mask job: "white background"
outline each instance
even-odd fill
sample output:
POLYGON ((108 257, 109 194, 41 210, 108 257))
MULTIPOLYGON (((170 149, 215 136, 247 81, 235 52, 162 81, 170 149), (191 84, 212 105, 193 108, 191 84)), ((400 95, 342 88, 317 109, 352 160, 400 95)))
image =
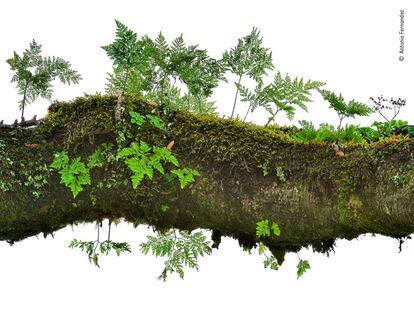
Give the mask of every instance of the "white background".
MULTIPOLYGON (((1 95, 0 118, 9 124, 18 116, 16 87, 9 83, 12 74, 5 61, 15 51, 21 53, 33 38, 43 45, 43 54, 60 56, 69 61, 84 77, 79 85, 67 87, 56 82, 55 99, 65 100, 103 90, 107 72, 111 70, 111 63, 100 46, 110 43, 114 39, 115 19, 120 20, 141 35, 156 36, 161 29, 170 41, 183 32, 187 42, 208 49, 213 57, 219 58, 223 51, 235 45, 238 38, 249 33, 253 26, 259 27, 264 38, 264 45, 272 49, 276 68, 282 72, 327 82, 326 88, 343 94, 347 98, 369 103, 369 97, 381 95, 407 98, 407 105, 399 117, 414 123, 413 65, 411 45, 413 41, 413 19, 408 1, 201 1, 16 1, 0 2, 0 85, 1 95), (399 9, 406 11, 406 41, 405 62, 399 62, 399 9)), ((295 274, 296 255, 288 255, 285 263, 278 272, 264 269, 257 251, 250 255, 242 251, 234 240, 226 239, 213 255, 201 260, 199 272, 187 271, 184 281, 174 277, 165 283, 155 280, 162 268, 162 260, 140 254, 137 247, 149 230, 143 227, 134 230, 131 225, 121 224, 113 233, 113 240, 130 241, 134 253, 126 256, 101 258, 101 270, 90 265, 85 255, 66 247, 72 238, 92 240, 96 236, 93 224, 55 232, 55 239, 31 238, 11 247, 0 242, 0 311, 136 311, 141 309, 194 311, 229 310, 243 311, 260 310, 375 311, 412 311, 414 244, 410 240, 405 244, 402 253, 398 253, 398 241, 387 238, 366 236, 352 242, 338 241, 335 254, 328 258, 304 249, 300 254, 302 258, 309 259, 312 269, 297 281, 295 274)), ((308 115, 299 112, 293 123, 305 118, 315 123, 326 122, 336 124, 337 118, 316 93, 308 115)), ((230 114, 235 88, 230 84, 220 86, 214 96, 221 114, 230 114)), ((26 117, 45 115, 49 103, 41 98, 26 109, 26 117)), ((250 116, 249 121, 263 123, 267 118, 261 111, 250 116)), ((379 116, 353 121, 367 126, 379 116)), ((238 112, 242 116, 246 109, 245 103, 240 103, 238 112)), ((279 123, 287 123, 287 119, 279 118, 279 123)))

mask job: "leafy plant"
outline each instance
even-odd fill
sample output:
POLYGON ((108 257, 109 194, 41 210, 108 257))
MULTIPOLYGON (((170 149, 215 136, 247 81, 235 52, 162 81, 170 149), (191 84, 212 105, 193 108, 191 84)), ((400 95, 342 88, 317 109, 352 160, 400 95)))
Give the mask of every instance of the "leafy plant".
POLYGON ((402 186, 406 184, 409 180, 408 177, 399 171, 395 175, 390 178, 394 185, 397 186, 402 186))
POLYGON ((269 164, 267 161, 262 164, 258 166, 258 167, 262 169, 263 176, 267 176, 270 172, 269 164))
POLYGON ((112 143, 106 144, 108 143, 103 143, 105 144, 101 144, 98 148, 97 147, 93 154, 89 156, 87 166, 90 169, 97 167, 103 167, 104 163, 110 158, 112 157, 111 151, 112 151, 114 146, 112 143))
POLYGON ((202 232, 198 232, 190 233, 186 231, 180 231, 173 229, 164 234, 158 233, 156 237, 152 236, 147 236, 147 242, 140 244, 141 250, 144 254, 148 254, 150 252, 157 257, 166 257, 165 266, 159 277, 161 280, 166 281, 168 274, 177 273, 182 278, 184 278, 184 266, 198 270, 198 257, 211 254, 211 249, 210 244, 202 232))
POLYGON ((171 170, 171 174, 172 173, 177 176, 180 182, 180 185, 181 189, 185 188, 186 185, 195 181, 194 178, 195 177, 200 175, 200 174, 197 170, 189 168, 184 168, 180 169, 177 169, 171 170))
POLYGON ((7 62, 15 73, 11 81, 17 83, 18 92, 22 97, 19 108, 22 110, 21 119, 24 120, 24 110, 26 105, 35 101, 39 96, 50 100, 53 93, 51 82, 57 78, 64 84, 68 84, 72 83, 77 84, 82 77, 74 70, 72 69, 70 63, 59 57, 42 57, 41 54, 42 45, 38 44, 34 39, 29 45, 29 49, 26 49, 21 56, 15 52, 12 58, 8 59, 7 62))
POLYGON ((297 107, 307 111, 306 103, 311 102, 310 95, 310 91, 317 89, 325 84, 325 83, 318 81, 313 81, 309 80, 304 82, 303 78, 296 77, 292 80, 287 74, 283 79, 279 71, 275 76, 272 84, 270 84, 267 91, 269 100, 264 106, 271 116, 266 125, 267 126, 272 122, 278 113, 282 111, 286 113, 289 120, 293 119, 297 107))
POLYGON ((277 167, 276 170, 276 174, 279 179, 282 183, 286 182, 286 176, 285 178, 284 172, 282 167, 277 167))
POLYGON ((318 88, 324 85, 324 83, 319 81, 310 81, 304 82, 303 78, 299 79, 297 76, 293 81, 287 74, 283 79, 279 71, 277 72, 272 83, 266 86, 260 81, 256 84, 256 89, 252 93, 248 88, 243 86, 240 84, 236 84, 242 97, 242 101, 250 102, 249 107, 244 118, 245 121, 250 110, 252 112, 258 107, 263 107, 271 114, 266 125, 267 126, 272 122, 278 113, 282 111, 286 113, 289 119, 293 119, 296 110, 296 106, 301 108, 307 111, 306 103, 311 102, 310 95, 310 91, 318 88))
POLYGON ((238 40, 238 44, 229 51, 225 51, 223 55, 223 61, 226 68, 236 75, 238 80, 235 84, 237 88, 232 111, 231 118, 233 118, 241 83, 243 76, 247 76, 253 79, 257 82, 261 82, 263 74, 266 74, 266 70, 275 68, 272 62, 272 53, 266 48, 262 47, 262 37, 260 37, 260 32, 257 28, 253 28, 250 34, 238 40))
POLYGON ((280 236, 280 232, 281 234, 279 226, 277 223, 272 223, 271 227, 272 231, 275 236, 280 236))
POLYGON ((270 225, 269 220, 262 220, 256 223, 256 236, 259 237, 263 237, 270 236, 271 234, 271 229, 275 236, 280 236, 280 230, 278 224, 273 222, 271 226, 270 225))
POLYGON ((347 125, 343 128, 336 130, 334 126, 324 123, 320 124, 319 128, 316 130, 312 123, 307 121, 298 121, 303 128, 291 138, 295 141, 302 142, 308 142, 312 141, 319 142, 332 142, 337 140, 341 142, 363 143, 369 141, 375 141, 379 139, 379 133, 375 130, 371 128, 367 127, 361 127, 354 125, 347 125))
MULTIPOLYGON (((280 229, 278 224, 273 222, 271 226, 270 225, 269 220, 262 220, 256 223, 256 235, 258 238, 263 237, 267 237, 271 236, 271 231, 276 237, 280 236, 280 229)), ((279 266, 276 258, 272 255, 267 255, 268 248, 266 246, 263 242, 259 242, 258 249, 259 255, 264 255, 265 259, 263 262, 265 268, 269 267, 274 270, 278 270, 279 266)))
POLYGON ((166 127, 164 121, 158 117, 153 115, 147 115, 145 116, 140 114, 136 112, 131 111, 130 113, 131 121, 132 124, 136 124, 139 128, 141 126, 147 121, 152 125, 157 128, 162 130, 166 130, 166 127))
POLYGON ((132 31, 125 25, 119 21, 115 20, 116 26, 116 37, 113 43, 102 47, 106 52, 108 56, 113 62, 113 74, 109 74, 107 88, 109 92, 121 91, 122 93, 129 92, 140 94, 149 88, 149 83, 148 76, 151 75, 150 68, 150 58, 154 50, 146 40, 138 40, 137 34, 132 31))
POLYGON ((321 124, 316 130, 312 122, 304 120, 300 120, 299 123, 301 127, 300 131, 295 134, 292 138, 294 141, 303 142, 309 142, 313 141, 322 142, 330 142, 336 140, 338 136, 337 130, 331 125, 325 123, 321 124))
POLYGON ((131 120, 130 120, 132 124, 136 124, 139 127, 143 125, 146 119, 145 116, 142 115, 136 112, 131 111, 129 114, 130 114, 131 120))
POLYGON ((99 229, 101 225, 100 223, 97 223, 97 239, 94 241, 84 241, 73 239, 70 243, 69 248, 78 248, 82 251, 86 252, 88 256, 89 261, 99 267, 99 255, 108 255, 112 250, 115 251, 116 255, 119 256, 123 253, 127 252, 131 253, 131 248, 127 242, 115 242, 110 239, 110 232, 111 224, 109 221, 108 232, 108 239, 104 241, 100 241, 100 231, 99 229))
POLYGON ((308 260, 304 260, 300 259, 299 260, 297 267, 297 276, 298 280, 309 268, 310 270, 310 265, 308 260))
POLYGON ((165 130, 165 124, 163 120, 156 116, 150 115, 146 115, 146 117, 150 124, 159 129, 164 130, 165 130))
POLYGON ((161 211, 164 212, 168 211, 170 208, 168 205, 161 205, 160 208, 161 211))
POLYGON ((382 122, 377 122, 377 121, 372 124, 372 126, 376 128, 377 132, 383 137, 389 137, 393 135, 398 134, 398 132, 402 132, 402 129, 407 126, 408 126, 408 122, 407 121, 397 120, 390 120, 392 121, 382 122))
POLYGON ((168 149, 164 147, 148 146, 145 142, 141 141, 140 144, 134 142, 128 147, 123 148, 118 154, 119 157, 125 159, 125 163, 132 172, 131 180, 134 189, 137 188, 145 177, 145 176, 152 181, 154 170, 155 170, 164 175, 165 171, 163 164, 170 163, 175 166, 179 166, 178 160, 171 153, 168 149))
POLYGON ((169 45, 161 32, 155 41, 146 36, 138 39, 138 35, 117 20, 116 40, 112 44, 103 47, 109 56, 114 62, 114 73, 109 75, 108 91, 122 90, 142 95, 160 105, 180 105, 185 102, 187 107, 195 108, 192 102, 197 101, 197 111, 206 110, 203 106, 208 103, 206 99, 212 94, 212 90, 217 86, 219 81, 223 79, 224 68, 220 62, 208 56, 207 51, 194 46, 186 46, 182 35, 178 37, 169 45), (187 86, 187 93, 183 98, 179 93, 180 89, 174 85, 177 79, 187 86))
POLYGON ((80 159, 80 157, 77 157, 71 160, 69 158, 66 151, 62 151, 55 154, 54 159, 50 167, 56 170, 58 170, 61 177, 61 183, 70 188, 74 198, 83 190, 83 185, 90 185, 90 180, 89 169, 85 165, 80 159))
POLYGON ((339 118, 339 122, 338 129, 341 129, 342 121, 346 118, 355 118, 355 116, 367 116, 373 112, 371 108, 365 104, 352 100, 348 104, 340 93, 339 96, 332 92, 327 90, 319 90, 324 99, 330 103, 330 107, 335 110, 339 118))
POLYGON ((261 242, 260 241, 258 249, 259 255, 263 255, 266 257, 264 261, 263 262, 265 268, 269 267, 274 270, 278 270, 279 269, 279 265, 276 258, 272 255, 268 256, 267 254, 268 248, 261 242))
POLYGON ((256 223, 256 236, 259 237, 266 236, 270 236, 270 231, 269 220, 262 220, 256 223))

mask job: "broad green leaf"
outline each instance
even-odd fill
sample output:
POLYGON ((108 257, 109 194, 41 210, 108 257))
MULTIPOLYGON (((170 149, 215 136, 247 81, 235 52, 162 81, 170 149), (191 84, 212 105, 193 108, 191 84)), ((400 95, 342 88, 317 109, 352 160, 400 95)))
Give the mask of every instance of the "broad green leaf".
POLYGON ((256 235, 257 237, 270 236, 270 232, 269 221, 267 220, 262 220, 256 223, 256 235))

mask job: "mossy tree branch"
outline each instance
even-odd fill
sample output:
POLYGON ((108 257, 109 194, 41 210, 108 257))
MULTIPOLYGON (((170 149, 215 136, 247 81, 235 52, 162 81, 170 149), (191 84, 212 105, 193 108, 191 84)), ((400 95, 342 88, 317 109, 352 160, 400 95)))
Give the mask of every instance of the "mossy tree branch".
MULTIPOLYGON (((48 116, 35 128, 20 128, 0 127, 0 239, 14 242, 39 233, 50 233, 69 224, 121 217, 135 224, 147 223, 162 231, 172 227, 183 229, 204 228, 214 230, 217 241, 217 233, 237 238, 246 247, 256 243, 256 222, 267 219, 280 225, 281 235, 277 238, 269 238, 266 243, 274 254, 312 244, 317 251, 326 251, 336 238, 353 238, 365 233, 378 233, 395 237, 402 237, 414 232, 414 141, 406 139, 384 141, 375 144, 344 147, 345 157, 337 157, 330 145, 321 143, 303 144, 291 142, 283 131, 275 127, 266 128, 233 120, 204 115, 196 116, 189 113, 179 112, 164 117, 170 124, 170 132, 166 135, 153 128, 142 128, 137 136, 153 145, 166 146, 171 139, 175 141, 173 152, 183 165, 197 169, 202 173, 193 184, 181 190, 178 182, 156 175, 152 181, 145 181, 135 190, 131 187, 130 174, 122 161, 108 162, 104 167, 91 169, 91 184, 74 199, 69 189, 60 183, 58 175, 49 168, 55 152, 66 148, 71 156, 82 156, 85 160, 102 143, 116 143, 116 133, 123 130, 122 122, 116 124, 113 113, 117 98, 97 95, 77 99, 71 103, 55 103, 50 107, 48 116), (171 206, 167 212, 160 211, 161 204, 171 206), (269 174, 262 174, 265 165, 269 174), (285 180, 280 178, 281 167, 285 180)), ((126 110, 146 113, 155 108, 136 98, 126 97, 123 104, 126 110)), ((133 136, 126 141, 138 139, 133 136)))

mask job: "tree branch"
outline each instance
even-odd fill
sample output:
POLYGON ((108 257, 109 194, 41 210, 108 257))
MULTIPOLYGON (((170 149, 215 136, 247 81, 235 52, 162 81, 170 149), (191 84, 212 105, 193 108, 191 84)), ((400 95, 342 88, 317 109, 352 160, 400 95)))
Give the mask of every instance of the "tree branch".
MULTIPOLYGON (((181 165, 197 169, 201 172, 195 183, 181 190, 178 182, 156 174, 151 182, 146 180, 136 189, 132 188, 129 170, 122 161, 109 161, 104 167, 91 169, 91 184, 74 199, 70 190, 60 183, 59 176, 48 168, 55 152, 66 149, 72 157, 81 156, 84 161, 102 143, 116 143, 116 129, 122 128, 114 122, 113 109, 117 102, 117 98, 98 95, 77 99, 72 103, 55 103, 50 107, 48 116, 35 128, 0 127, 0 240, 16 241, 40 233, 51 233, 69 224, 121 217, 135 224, 147 223, 161 230, 172 228, 185 229, 206 228, 226 236, 236 237, 245 247, 256 244, 256 222, 267 219, 280 225, 281 237, 265 240, 272 253, 283 258, 284 250, 295 250, 310 243, 318 251, 328 250, 336 238, 353 238, 365 233, 377 233, 395 237, 403 237, 414 232, 414 140, 402 139, 367 145, 344 146, 345 157, 337 157, 329 144, 316 143, 302 144, 290 142, 283 132, 234 120, 180 112, 164 118, 172 125, 167 138, 155 128, 142 129, 129 141, 140 140, 159 146, 166 146, 169 141, 175 140, 173 151, 181 165), (281 181, 275 172, 278 167, 282 168, 286 181, 281 181), (265 177, 260 166, 267 163, 269 173, 265 177), (167 205, 171 208, 163 213, 160 205, 167 205), (396 174, 405 179, 395 180, 396 174), (41 194, 36 199, 35 191, 41 194)), ((146 115, 154 107, 138 99, 127 96, 123 103, 126 111, 136 111, 146 115)))

